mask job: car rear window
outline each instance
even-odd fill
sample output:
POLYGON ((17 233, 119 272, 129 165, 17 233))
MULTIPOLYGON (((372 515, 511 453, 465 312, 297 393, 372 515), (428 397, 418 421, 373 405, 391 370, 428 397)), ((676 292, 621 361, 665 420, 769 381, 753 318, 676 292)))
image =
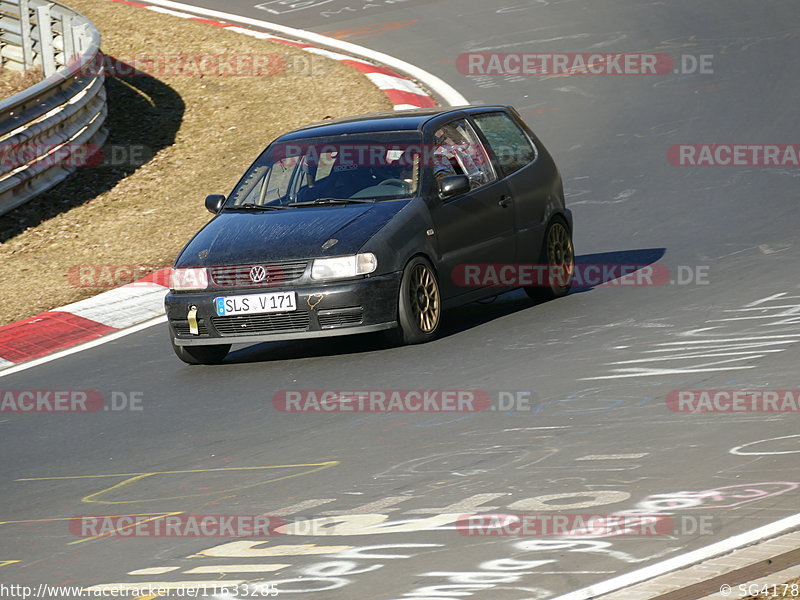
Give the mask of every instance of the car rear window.
POLYGON ((536 151, 528 137, 519 125, 506 113, 497 112, 478 115, 472 118, 476 125, 483 134, 487 141, 505 175, 509 175, 527 165, 536 158, 536 151))

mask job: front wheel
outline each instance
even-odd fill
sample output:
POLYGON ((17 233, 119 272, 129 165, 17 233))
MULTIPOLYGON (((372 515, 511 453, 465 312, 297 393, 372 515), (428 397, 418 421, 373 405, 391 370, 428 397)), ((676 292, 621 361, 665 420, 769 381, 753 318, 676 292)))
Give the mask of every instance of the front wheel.
POLYGON ((396 343, 405 345, 423 343, 434 339, 438 333, 441 319, 442 308, 440 291, 436 275, 430 263, 422 257, 415 257, 405 267, 401 281, 398 299, 398 327, 390 333, 390 338, 396 343))
POLYGON ((549 300, 562 297, 567 295, 571 287, 575 271, 575 260, 571 232, 565 220, 559 216, 555 216, 551 221, 545 233, 543 246, 540 252, 539 264, 546 267, 544 276, 537 286, 529 286, 524 288, 529 297, 535 300, 549 300))
POLYGON ((230 344, 195 346, 181 346, 174 343, 174 340, 172 343, 173 350, 180 360, 190 365, 211 365, 221 363, 227 355, 231 347, 230 344))

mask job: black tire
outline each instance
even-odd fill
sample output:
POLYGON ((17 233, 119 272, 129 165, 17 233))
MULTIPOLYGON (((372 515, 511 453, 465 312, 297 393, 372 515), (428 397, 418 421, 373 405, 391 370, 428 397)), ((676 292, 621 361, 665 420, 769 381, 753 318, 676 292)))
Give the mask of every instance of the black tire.
POLYGON ((572 241, 572 233, 565 219, 560 216, 555 216, 549 223, 545 233, 537 264, 547 266, 541 285, 530 286, 523 288, 531 299, 542 301, 550 300, 566 296, 569 292, 574 278, 575 266, 574 248, 572 241))
POLYGON ((434 339, 438 334, 441 322, 442 308, 441 294, 436 274, 429 261, 421 257, 414 257, 405 267, 401 281, 398 297, 398 327, 388 333, 391 341, 399 345, 406 345, 424 343, 434 339))
POLYGON ((231 344, 192 346, 182 346, 176 345, 173 340, 172 345, 173 349, 178 358, 190 365, 212 365, 221 363, 227 355, 231 347, 231 344))

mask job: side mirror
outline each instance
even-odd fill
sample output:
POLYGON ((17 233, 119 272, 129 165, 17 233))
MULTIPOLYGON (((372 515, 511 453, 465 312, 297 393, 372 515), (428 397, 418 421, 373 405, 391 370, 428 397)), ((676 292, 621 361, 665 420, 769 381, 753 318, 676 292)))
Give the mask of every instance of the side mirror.
POLYGON ((226 200, 226 196, 219 194, 213 194, 207 196, 205 200, 205 206, 208 211, 214 214, 219 213, 226 200))
POLYGON ((452 197, 468 192, 471 189, 469 177, 465 175, 452 175, 441 178, 439 182, 439 191, 441 199, 446 199, 452 197))

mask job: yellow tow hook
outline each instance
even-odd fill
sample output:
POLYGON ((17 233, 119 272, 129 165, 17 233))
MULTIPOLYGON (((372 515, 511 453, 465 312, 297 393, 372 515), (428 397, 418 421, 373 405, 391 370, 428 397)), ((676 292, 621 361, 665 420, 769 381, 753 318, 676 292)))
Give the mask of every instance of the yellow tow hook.
POLYGON ((197 317, 197 306, 191 306, 188 313, 189 330, 191 335, 199 335, 199 329, 197 317))

